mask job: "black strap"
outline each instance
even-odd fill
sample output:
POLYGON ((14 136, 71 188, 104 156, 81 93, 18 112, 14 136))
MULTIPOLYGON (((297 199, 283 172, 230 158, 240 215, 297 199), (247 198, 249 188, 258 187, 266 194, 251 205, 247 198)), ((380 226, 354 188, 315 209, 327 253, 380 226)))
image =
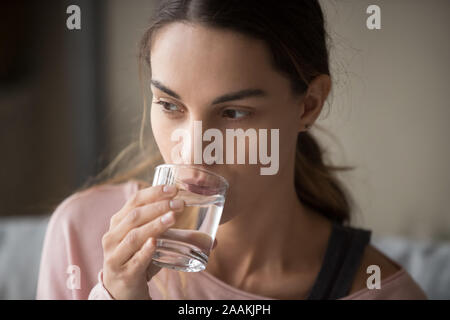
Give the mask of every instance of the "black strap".
POLYGON ((310 300, 333 300, 341 298, 348 295, 355 276, 357 271, 360 266, 361 260, 365 247, 370 241, 372 231, 343 225, 333 222, 333 226, 321 269, 307 299, 310 300))

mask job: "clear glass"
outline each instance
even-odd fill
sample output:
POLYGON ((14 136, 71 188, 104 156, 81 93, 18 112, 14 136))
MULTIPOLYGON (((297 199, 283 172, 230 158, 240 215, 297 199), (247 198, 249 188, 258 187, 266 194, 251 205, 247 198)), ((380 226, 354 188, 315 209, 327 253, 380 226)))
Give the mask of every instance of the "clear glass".
POLYGON ((156 167, 152 185, 175 185, 180 189, 174 198, 185 200, 185 209, 179 216, 174 224, 157 239, 157 247, 151 261, 158 266, 186 272, 197 272, 205 269, 208 261, 209 254, 213 244, 224 206, 228 184, 225 178, 208 170, 189 165, 175 164, 165 164, 156 167))

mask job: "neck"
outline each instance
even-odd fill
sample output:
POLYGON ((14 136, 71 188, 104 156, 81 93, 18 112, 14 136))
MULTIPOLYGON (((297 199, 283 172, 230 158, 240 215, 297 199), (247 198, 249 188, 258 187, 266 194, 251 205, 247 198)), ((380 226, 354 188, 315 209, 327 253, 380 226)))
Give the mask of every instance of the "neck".
POLYGON ((241 212, 233 219, 220 226, 216 235, 218 246, 212 251, 208 262, 207 271, 239 287, 243 284, 245 280, 254 275, 257 279, 261 275, 278 275, 290 272, 303 272, 297 261, 304 261, 303 267, 306 269, 310 268, 311 260, 317 259, 317 249, 319 245, 323 246, 324 235, 323 228, 325 218, 320 217, 302 205, 295 191, 294 186, 290 188, 277 188, 271 189, 270 201, 261 201, 249 210, 245 212, 241 212))

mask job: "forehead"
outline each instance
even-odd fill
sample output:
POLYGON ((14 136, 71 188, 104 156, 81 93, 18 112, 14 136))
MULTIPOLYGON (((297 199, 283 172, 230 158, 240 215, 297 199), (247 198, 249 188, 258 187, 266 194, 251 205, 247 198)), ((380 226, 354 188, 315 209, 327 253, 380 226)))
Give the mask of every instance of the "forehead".
POLYGON ((217 87, 216 93, 229 89, 234 90, 251 86, 269 89, 281 76, 271 67, 270 53, 264 42, 233 31, 212 28, 196 24, 172 23, 157 31, 153 37, 151 47, 151 63, 152 77, 161 81, 182 92, 198 92, 205 88, 205 92, 217 87))

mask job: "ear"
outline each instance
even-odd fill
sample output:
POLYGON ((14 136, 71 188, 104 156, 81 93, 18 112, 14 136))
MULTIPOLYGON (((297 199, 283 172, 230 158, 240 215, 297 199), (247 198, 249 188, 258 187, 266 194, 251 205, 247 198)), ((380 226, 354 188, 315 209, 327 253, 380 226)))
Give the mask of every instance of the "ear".
POLYGON ((310 128, 319 115, 328 96, 331 89, 331 81, 330 76, 325 74, 321 74, 315 78, 311 81, 305 94, 301 102, 301 107, 303 111, 301 115, 299 126, 299 132, 308 130, 305 127, 307 124, 310 128))

